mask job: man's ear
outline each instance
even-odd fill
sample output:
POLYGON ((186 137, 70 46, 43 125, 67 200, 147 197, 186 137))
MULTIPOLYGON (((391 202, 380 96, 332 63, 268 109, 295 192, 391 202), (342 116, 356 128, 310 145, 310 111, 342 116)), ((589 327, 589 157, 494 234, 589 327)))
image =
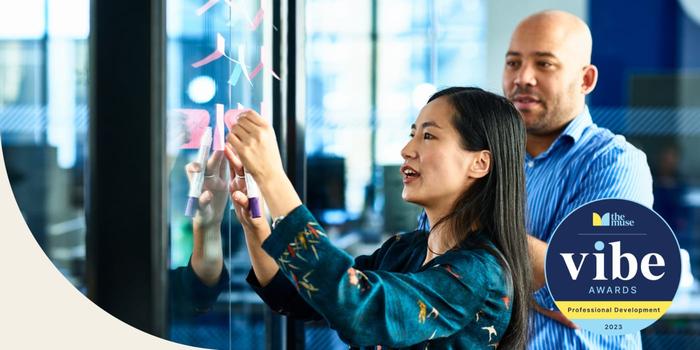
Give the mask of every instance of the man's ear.
POLYGON ((586 95, 593 91, 597 83, 598 75, 598 68, 594 65, 590 64, 583 68, 583 82, 581 87, 582 89, 582 94, 586 95))
POLYGON ((481 150, 483 151, 476 152, 474 158, 470 167, 470 177, 475 178, 481 178, 485 176, 490 172, 492 156, 490 151, 486 150, 481 150))

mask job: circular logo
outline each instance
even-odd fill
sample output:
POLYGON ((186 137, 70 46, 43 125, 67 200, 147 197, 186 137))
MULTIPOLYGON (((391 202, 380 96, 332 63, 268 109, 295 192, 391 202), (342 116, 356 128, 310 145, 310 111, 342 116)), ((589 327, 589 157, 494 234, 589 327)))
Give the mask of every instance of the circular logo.
POLYGON ((650 209, 632 201, 615 199, 606 199, 591 202, 578 208, 567 216, 556 229, 549 243, 545 260, 545 272, 546 282, 556 305, 565 316, 580 327, 600 334, 611 335, 636 332, 650 325, 662 316, 671 304, 679 285, 681 269, 681 260, 679 246, 675 236, 670 228, 660 216, 650 209))

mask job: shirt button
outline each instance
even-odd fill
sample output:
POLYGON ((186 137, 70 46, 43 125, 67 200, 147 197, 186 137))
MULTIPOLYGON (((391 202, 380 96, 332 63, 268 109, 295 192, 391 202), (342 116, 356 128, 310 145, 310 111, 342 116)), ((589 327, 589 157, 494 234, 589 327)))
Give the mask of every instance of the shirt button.
POLYGON ((527 164, 528 167, 531 168, 534 166, 534 161, 528 161, 527 164))

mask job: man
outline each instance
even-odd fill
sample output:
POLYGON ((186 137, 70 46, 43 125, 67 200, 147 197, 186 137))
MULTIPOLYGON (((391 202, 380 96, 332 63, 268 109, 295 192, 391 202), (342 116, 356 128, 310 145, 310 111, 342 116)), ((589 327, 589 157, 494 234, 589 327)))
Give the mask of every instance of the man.
POLYGON ((527 129, 526 154, 526 188, 527 192, 529 245, 533 264, 536 305, 531 317, 531 338, 529 344, 530 349, 641 349, 640 333, 618 336, 605 336, 579 329, 557 310, 544 283, 544 259, 548 241, 556 227, 567 215, 581 205, 597 199, 614 198, 633 200, 648 207, 653 206, 652 181, 645 154, 627 142, 625 138, 593 124, 584 98, 595 88, 598 72, 591 62, 592 39, 589 28, 582 20, 571 14, 559 11, 547 11, 532 15, 521 22, 514 31, 506 57, 503 79, 504 93, 520 111, 527 129))

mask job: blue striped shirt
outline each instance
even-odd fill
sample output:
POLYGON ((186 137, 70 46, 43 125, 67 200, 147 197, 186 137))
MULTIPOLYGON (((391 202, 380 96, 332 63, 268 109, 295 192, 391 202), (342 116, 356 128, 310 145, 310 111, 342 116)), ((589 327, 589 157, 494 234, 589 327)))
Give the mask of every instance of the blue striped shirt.
MULTIPOLYGON (((653 203, 652 180, 645 154, 627 142, 623 136, 617 135, 593 123, 587 106, 583 111, 572 121, 546 151, 535 157, 526 154, 525 167, 527 199, 527 228, 529 233, 545 242, 549 240, 558 224, 573 210, 591 201, 606 198, 629 199, 651 208, 653 203)), ((531 336, 528 348, 537 350, 556 349, 642 349, 640 332, 619 336, 605 336, 583 330, 573 330, 533 310, 531 314, 531 336)), ((546 286, 535 292, 535 301, 544 308, 557 310, 546 286)))

